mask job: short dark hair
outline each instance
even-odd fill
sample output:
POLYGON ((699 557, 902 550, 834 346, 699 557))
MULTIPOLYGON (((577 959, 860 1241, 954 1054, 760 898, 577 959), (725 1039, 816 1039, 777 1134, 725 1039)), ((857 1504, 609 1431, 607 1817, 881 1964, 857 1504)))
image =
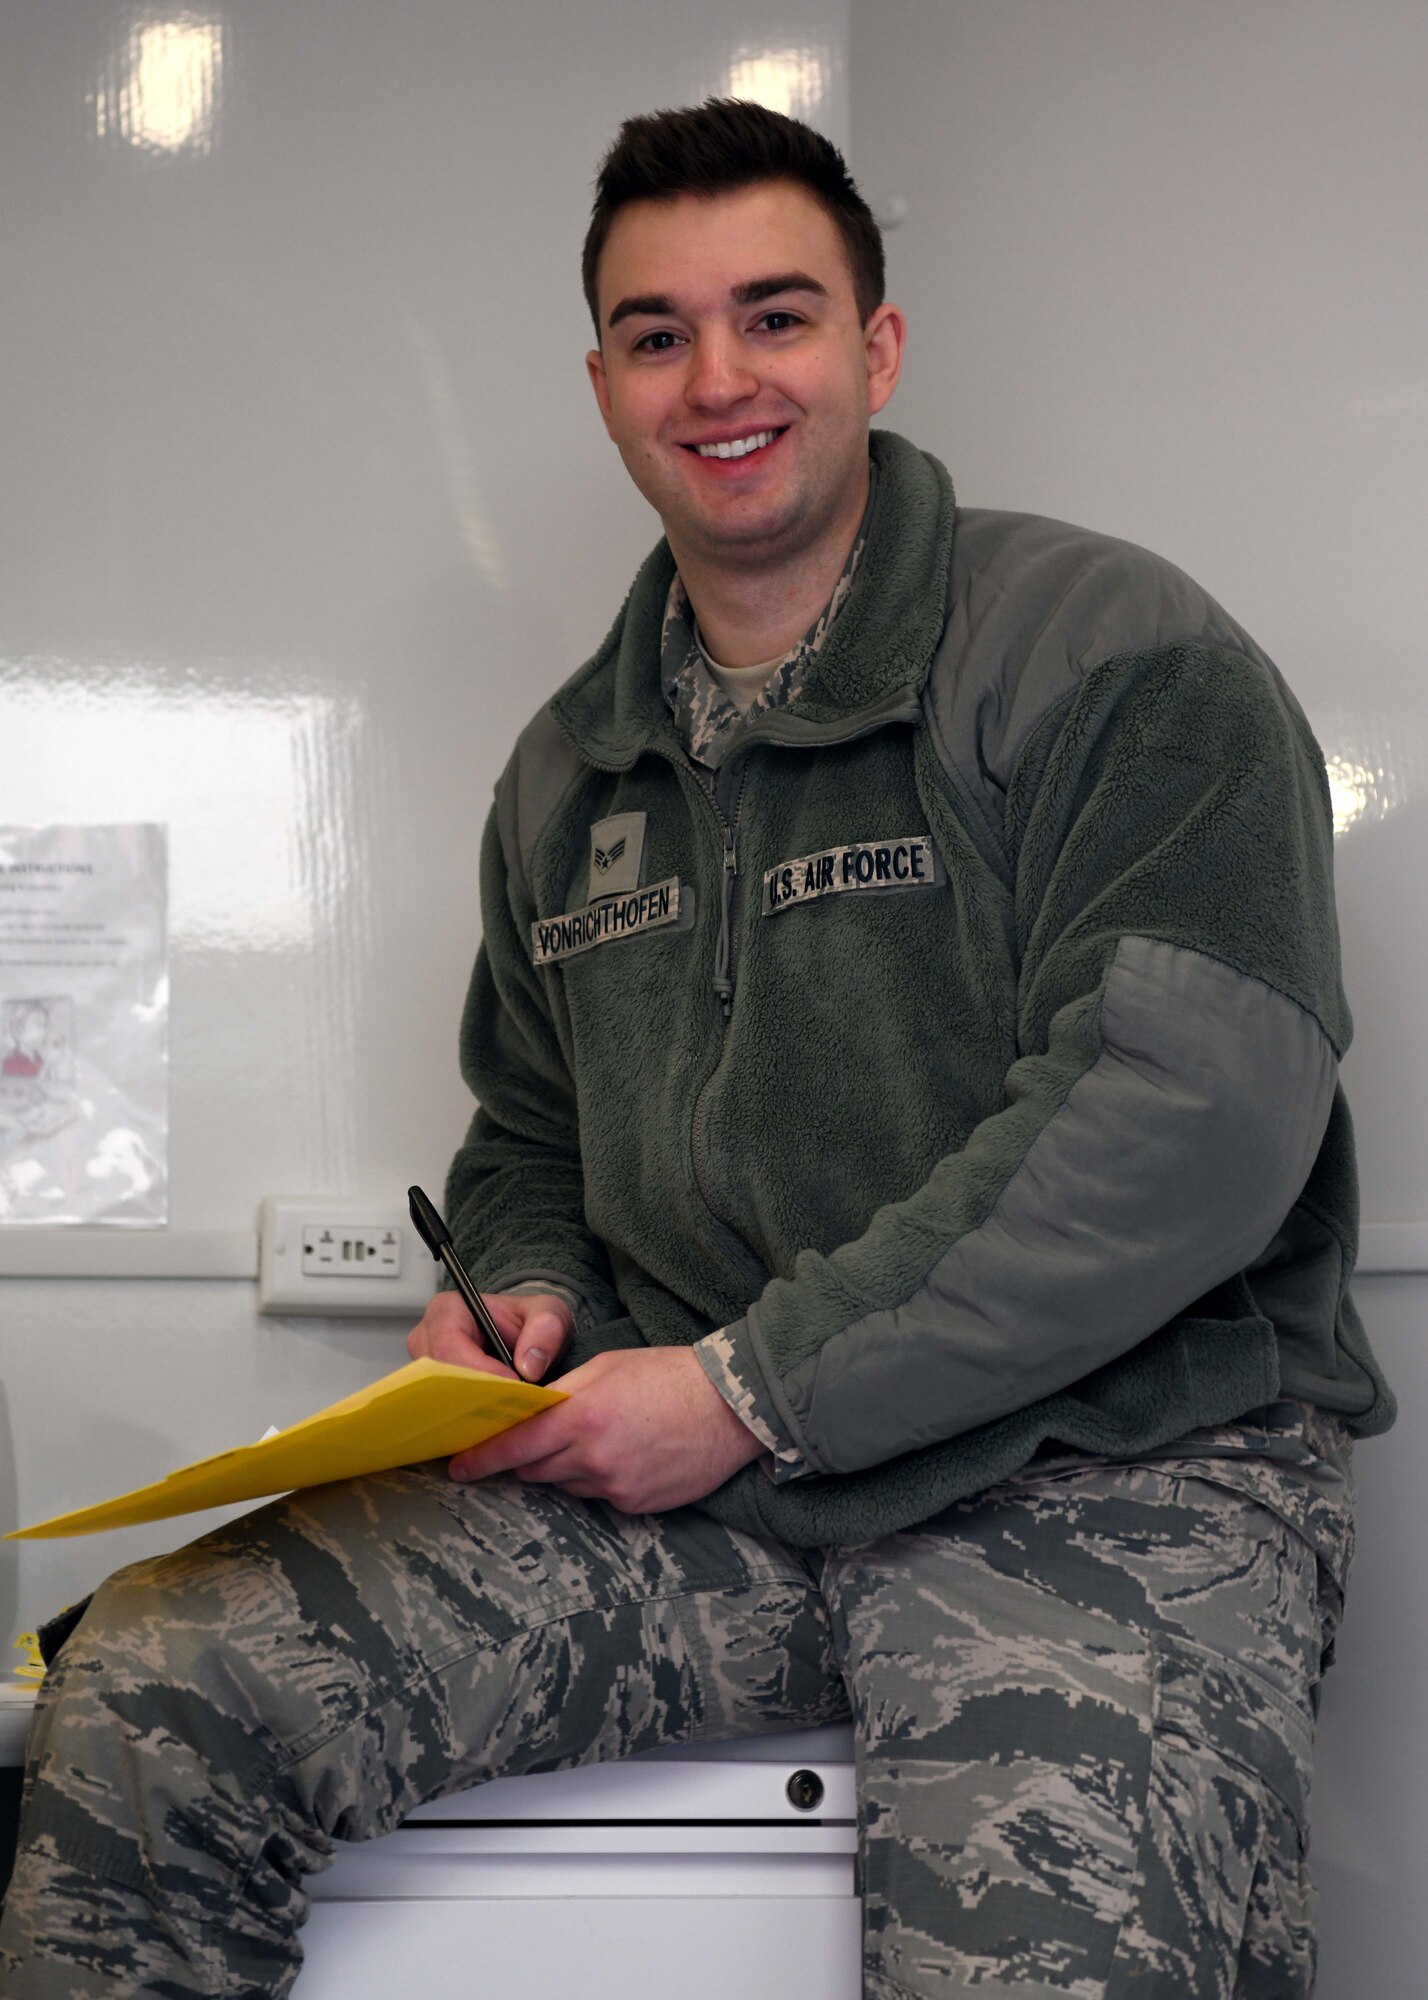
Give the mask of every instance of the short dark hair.
POLYGON ((686 193, 709 197, 765 182, 785 180, 803 187, 816 198, 839 230, 850 266, 857 309, 863 324, 884 298, 885 272, 881 232, 836 146, 810 126, 751 101, 710 98, 701 105, 637 116, 625 121, 599 169, 592 214, 582 253, 582 279, 587 302, 600 338, 595 272, 615 215, 624 205, 641 200, 671 200, 686 193))

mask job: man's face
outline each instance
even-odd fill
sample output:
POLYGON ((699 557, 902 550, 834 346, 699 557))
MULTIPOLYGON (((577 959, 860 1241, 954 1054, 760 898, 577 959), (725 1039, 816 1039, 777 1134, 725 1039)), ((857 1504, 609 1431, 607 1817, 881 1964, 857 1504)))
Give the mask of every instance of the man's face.
POLYGON ((866 492, 868 420, 892 395, 902 354, 902 320, 895 307, 881 306, 861 325, 843 241, 828 214, 801 185, 772 181, 714 198, 690 196, 628 204, 614 219, 597 271, 601 346, 586 358, 602 416, 636 486, 660 515, 677 559, 757 569, 798 557, 826 538, 853 534, 866 492))

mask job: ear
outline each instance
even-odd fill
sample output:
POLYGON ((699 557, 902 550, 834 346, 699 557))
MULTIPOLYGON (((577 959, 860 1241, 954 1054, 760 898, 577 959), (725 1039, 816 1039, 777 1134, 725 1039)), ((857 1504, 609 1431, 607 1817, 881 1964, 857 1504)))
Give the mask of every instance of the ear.
POLYGON ((881 411, 890 399, 899 379, 906 339, 906 323, 902 312, 895 305, 884 303, 876 308, 867 321, 864 331, 865 352, 867 365, 870 415, 881 411))
POLYGON ((613 437, 610 393, 608 379, 602 352, 598 348, 588 352, 585 358, 587 370, 607 434, 613 437))

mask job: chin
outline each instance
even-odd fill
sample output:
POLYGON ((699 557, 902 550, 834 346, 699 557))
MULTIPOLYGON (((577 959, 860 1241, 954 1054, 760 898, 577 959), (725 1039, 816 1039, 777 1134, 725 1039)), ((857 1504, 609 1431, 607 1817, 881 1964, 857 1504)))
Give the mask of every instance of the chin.
POLYGON ((736 522, 726 520, 691 522, 681 536, 687 544, 711 555, 759 551, 766 554, 785 553, 791 548, 796 549, 804 538, 799 535, 796 521, 782 514, 757 517, 736 522))

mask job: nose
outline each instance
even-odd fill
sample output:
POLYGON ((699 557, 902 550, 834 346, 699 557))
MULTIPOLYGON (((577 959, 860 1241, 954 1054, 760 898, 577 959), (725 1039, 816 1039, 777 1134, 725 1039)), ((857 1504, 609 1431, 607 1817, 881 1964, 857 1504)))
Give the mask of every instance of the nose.
POLYGON ((701 331, 695 344, 685 388, 686 398, 693 407, 713 411, 727 409, 759 393, 760 379, 749 355, 737 338, 725 328, 701 331))

